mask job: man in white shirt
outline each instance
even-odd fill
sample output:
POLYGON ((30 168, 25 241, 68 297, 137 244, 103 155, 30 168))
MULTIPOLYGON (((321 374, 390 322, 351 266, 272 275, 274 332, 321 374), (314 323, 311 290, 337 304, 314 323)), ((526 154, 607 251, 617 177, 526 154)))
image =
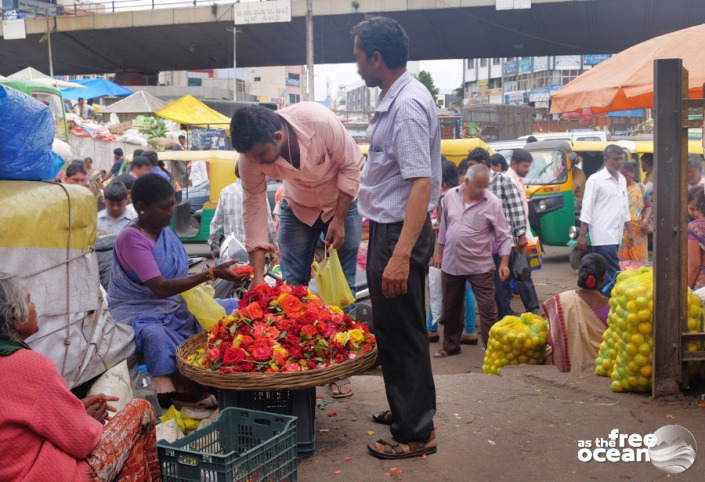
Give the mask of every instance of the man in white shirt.
POLYGON ((99 235, 117 235, 126 227, 130 225, 137 216, 132 204, 128 204, 128 192, 126 187, 121 181, 113 180, 104 190, 104 200, 106 208, 98 213, 97 230, 99 235))
POLYGON ((580 234, 578 240, 578 248, 582 250, 586 249, 588 230, 591 238, 592 251, 603 256, 607 264, 606 281, 612 281, 620 271, 619 259, 617 255, 626 223, 630 220, 629 204, 626 180, 619 171, 620 164, 625 158, 623 149, 616 145, 608 145, 603 152, 604 168, 595 173, 587 180, 580 217, 581 223, 580 234))
MULTIPOLYGON (((221 229, 225 235, 233 234, 244 246, 246 241, 243 214, 243 189, 242 184, 239 178, 239 170, 236 164, 235 173, 237 179, 235 182, 225 187, 221 192, 216 210, 210 226, 210 233, 208 241, 213 257, 216 258, 220 256, 220 250, 219 245, 220 241, 221 229)), ((274 245, 277 239, 275 227, 270 209, 267 209, 268 221, 269 242, 274 245)))
POLYGON ((206 162, 202 161, 192 161, 190 167, 190 176, 189 174, 190 185, 194 187, 204 183, 208 181, 208 174, 206 164, 206 162))

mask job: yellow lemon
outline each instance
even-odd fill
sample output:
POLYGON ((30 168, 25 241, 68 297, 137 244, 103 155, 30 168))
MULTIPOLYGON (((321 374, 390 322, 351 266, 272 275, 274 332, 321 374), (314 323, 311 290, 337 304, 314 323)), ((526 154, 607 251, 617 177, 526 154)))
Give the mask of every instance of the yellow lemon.
POLYGON ((652 350, 652 348, 649 344, 645 343, 641 343, 643 344, 639 345, 638 350, 639 354, 646 356, 650 355, 652 350))
POLYGON ((610 388, 613 392, 620 393, 624 391, 623 384, 616 380, 613 380, 610 385, 610 388))
POLYGON ((625 345, 625 350, 628 355, 633 356, 637 354, 638 352, 638 346, 631 343, 627 343, 626 347, 625 345))
POLYGON ((645 337, 640 333, 633 333, 629 339, 629 343, 630 342, 637 346, 643 344, 645 341, 645 337))
POLYGON ((637 326, 639 323, 639 316, 635 313, 630 313, 627 318, 627 323, 632 326, 637 326))
POLYGON ((649 365, 644 365, 646 366, 641 367, 639 371, 642 376, 645 377, 650 377, 652 374, 652 367, 649 365))
POLYGON ((638 320, 641 322, 647 322, 651 321, 651 317, 652 313, 647 309, 640 309, 637 314, 638 316, 638 320))
POLYGON ((646 356, 639 354, 638 354, 634 357, 634 361, 639 367, 643 367, 649 364, 648 356, 647 358, 646 356))
POLYGON ((698 322, 699 321, 694 318, 689 316, 687 323, 687 327, 688 331, 695 331, 697 328, 698 322))
POLYGON ((627 311, 631 312, 632 313, 636 313, 638 310, 637 304, 635 300, 633 299, 629 301, 628 300, 626 307, 627 311))
POLYGON ((643 323, 639 323, 638 328, 640 333, 644 335, 647 335, 651 334, 652 330, 652 324, 647 322, 641 322, 643 323))

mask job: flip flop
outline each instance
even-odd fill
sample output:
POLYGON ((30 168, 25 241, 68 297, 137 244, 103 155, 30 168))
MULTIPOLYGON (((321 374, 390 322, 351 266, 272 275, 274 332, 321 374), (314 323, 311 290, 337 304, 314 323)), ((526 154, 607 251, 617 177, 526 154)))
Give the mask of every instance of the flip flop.
POLYGON ((350 386, 350 391, 345 393, 341 391, 342 386, 349 385, 351 384, 349 379, 342 379, 344 380, 339 380, 330 384, 329 383, 329 387, 331 392, 331 397, 335 399, 339 399, 351 397, 354 393, 352 386, 350 386))
POLYGON ((367 444, 369 453, 375 457, 385 460, 394 460, 411 458, 420 456, 433 454, 437 452, 437 445, 427 446, 428 443, 435 442, 435 438, 427 442, 408 442, 409 451, 405 452, 397 442, 393 441, 390 442, 380 438, 376 443, 383 445, 383 450, 379 451, 374 444, 367 444))
POLYGON ((387 410, 377 414, 372 414, 372 418, 374 422, 379 424, 391 426, 393 422, 393 418, 391 410, 387 410))

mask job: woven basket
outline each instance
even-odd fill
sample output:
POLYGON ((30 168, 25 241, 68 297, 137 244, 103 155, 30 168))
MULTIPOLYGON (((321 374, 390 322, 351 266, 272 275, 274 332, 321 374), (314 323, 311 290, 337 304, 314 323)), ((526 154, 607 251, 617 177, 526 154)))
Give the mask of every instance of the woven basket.
POLYGON ((373 366, 377 355, 377 348, 359 357, 329 367, 298 372, 276 373, 221 373, 206 368, 196 367, 187 363, 184 358, 194 353, 207 344, 207 333, 201 333, 193 336, 177 347, 176 358, 178 369, 182 375, 202 385, 227 390, 253 390, 258 391, 281 390, 298 390, 322 386, 348 377, 363 372, 373 366))

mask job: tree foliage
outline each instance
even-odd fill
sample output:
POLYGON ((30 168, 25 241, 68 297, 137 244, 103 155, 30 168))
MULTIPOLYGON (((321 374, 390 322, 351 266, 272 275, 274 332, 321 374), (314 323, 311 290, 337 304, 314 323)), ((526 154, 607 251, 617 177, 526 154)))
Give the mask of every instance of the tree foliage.
POLYGON ((434 101, 440 90, 435 86, 431 73, 422 69, 418 74, 417 78, 428 90, 434 98, 434 101))

